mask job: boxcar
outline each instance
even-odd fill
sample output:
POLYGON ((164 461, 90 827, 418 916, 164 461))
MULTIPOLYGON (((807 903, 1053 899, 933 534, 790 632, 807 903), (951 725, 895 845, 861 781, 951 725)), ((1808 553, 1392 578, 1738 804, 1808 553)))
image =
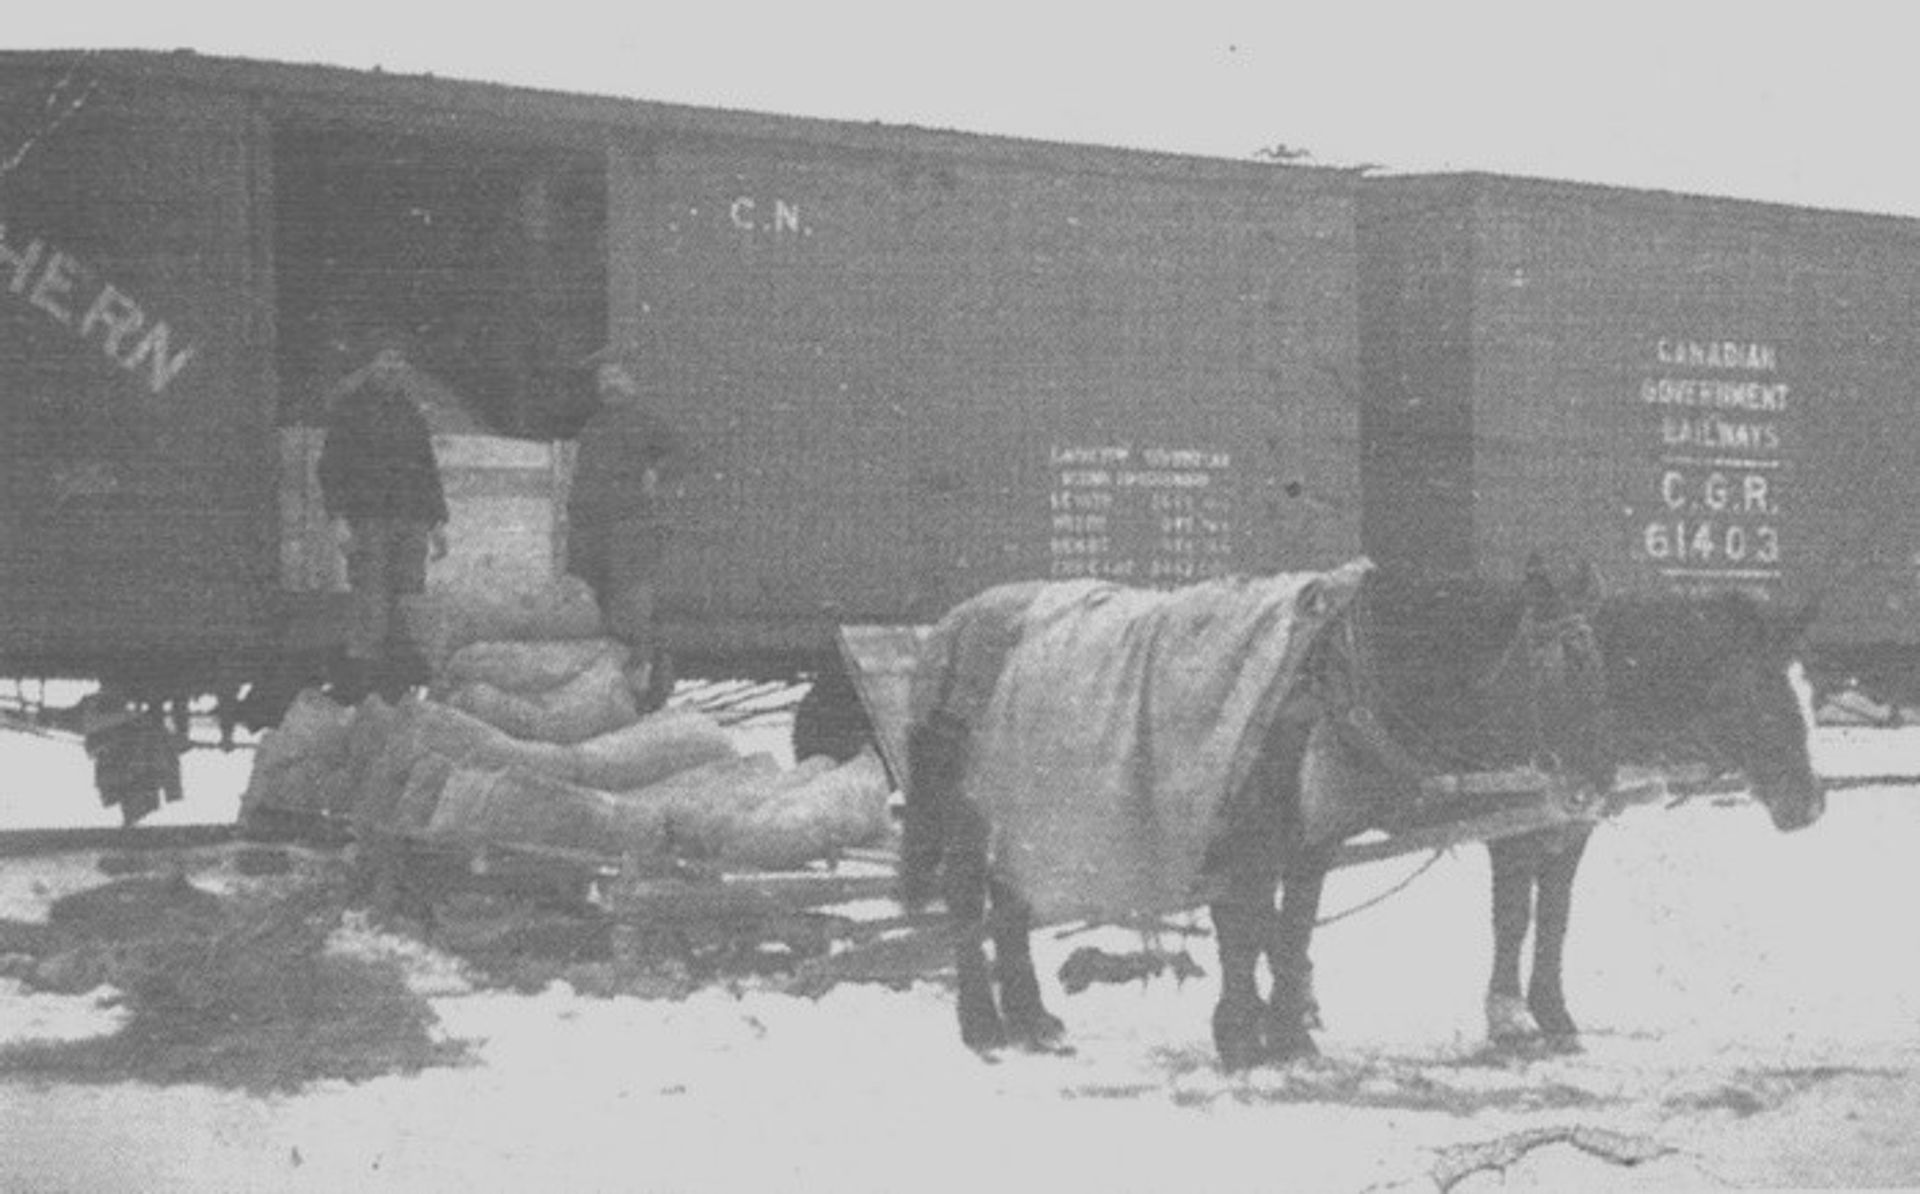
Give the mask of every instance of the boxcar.
POLYGON ((1852 671, 1912 671, 1920 624, 1920 433, 1911 415, 1920 374, 1920 224, 1912 220, 1483 175, 1368 179, 1360 206, 1365 542, 1380 556, 1511 567, 1535 544, 1556 544, 1595 561, 1611 584, 1634 587, 1747 588, 1785 599, 1821 598, 1817 637, 1829 662, 1852 671))
MULTIPOLYGON (((564 449, 588 412, 578 358, 609 340, 636 348, 654 400, 695 447, 667 502, 677 533, 664 607, 669 644, 718 668, 819 657, 836 622, 926 620, 980 587, 1013 578, 1095 576, 1169 585, 1231 570, 1327 566, 1359 550, 1359 336, 1354 181, 1343 173, 581 97, 440 80, 166 53, 0 53, 0 654, 11 673, 122 675, 178 689, 241 681, 338 641, 337 561, 316 558, 309 461, 326 385, 350 367, 355 338, 380 326, 408 332, 459 418, 457 503, 531 493, 536 506, 564 488, 564 449)), ((535 551, 560 555, 533 517, 535 551)))

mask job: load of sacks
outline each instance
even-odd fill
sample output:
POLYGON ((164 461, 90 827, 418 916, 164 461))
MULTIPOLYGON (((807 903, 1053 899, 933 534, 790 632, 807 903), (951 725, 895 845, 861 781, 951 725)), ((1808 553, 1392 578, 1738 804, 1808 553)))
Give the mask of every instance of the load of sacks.
MULTIPOLYGON (((431 692, 390 704, 375 695, 349 709, 312 690, 303 693, 259 746, 241 809, 242 823, 268 812, 316 815, 347 822, 358 836, 391 832, 462 845, 518 844, 624 856, 701 858, 736 867, 786 870, 884 837, 889 830, 887 776, 871 750, 842 765, 820 757, 786 769, 768 754, 741 755, 719 723, 699 712, 668 709, 642 717, 627 679, 625 645, 600 637, 551 637, 555 619, 532 619, 549 637, 508 637, 529 627, 486 624, 440 640, 431 692)), ((567 609, 565 626, 598 632, 598 620, 567 609)), ((570 602, 565 593, 540 600, 570 602)))

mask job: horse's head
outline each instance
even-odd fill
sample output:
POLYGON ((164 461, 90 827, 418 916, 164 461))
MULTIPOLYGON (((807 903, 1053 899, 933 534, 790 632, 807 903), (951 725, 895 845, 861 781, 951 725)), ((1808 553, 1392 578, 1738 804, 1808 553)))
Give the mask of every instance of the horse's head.
POLYGON ((1505 703, 1515 724, 1529 726, 1535 753, 1556 770, 1568 772, 1602 793, 1613 787, 1619 759, 1602 652, 1591 620, 1599 604, 1598 583, 1591 569, 1583 565, 1568 582, 1556 584, 1537 555, 1529 557, 1522 587, 1523 609, 1513 651, 1525 660, 1525 667, 1508 670, 1507 691, 1495 697, 1505 703))
POLYGON ((1708 685, 1705 709, 1694 726, 1697 734, 1717 757, 1743 771, 1778 829, 1785 831, 1810 826, 1824 813, 1824 788, 1812 767, 1808 745, 1813 726, 1812 690, 1801 658, 1807 630, 1818 613, 1815 602, 1785 614, 1770 612, 1744 594, 1730 593, 1715 598, 1706 608, 1718 654, 1708 685))

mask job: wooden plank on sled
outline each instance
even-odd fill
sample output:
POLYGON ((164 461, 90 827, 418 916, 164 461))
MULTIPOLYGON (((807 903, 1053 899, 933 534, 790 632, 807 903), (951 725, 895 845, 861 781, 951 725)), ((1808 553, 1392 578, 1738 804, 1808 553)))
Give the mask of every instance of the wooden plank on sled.
POLYGON ((798 995, 817 995, 840 983, 875 983, 897 987, 952 975, 954 963, 953 943, 941 916, 930 916, 892 929, 877 937, 802 963, 795 972, 791 988, 798 995))
MULTIPOLYGON (((1348 842, 1336 854, 1334 867, 1357 865, 1419 851, 1443 848, 1464 842, 1489 841, 1575 823, 1595 823, 1634 805, 1672 800, 1679 786, 1706 782, 1707 770, 1688 768, 1677 772, 1623 771, 1620 783, 1602 799, 1580 803, 1543 785, 1533 803, 1508 806, 1481 815, 1414 827, 1377 840, 1348 842)), ((1518 792, 1523 789, 1501 786, 1508 781, 1495 778, 1489 791, 1499 794, 1518 792)), ((1492 773, 1510 776, 1517 785, 1516 773, 1492 773)))
POLYGON ((1553 786, 1552 778, 1537 768, 1524 767, 1496 771, 1428 776, 1419 781, 1423 798, 1441 800, 1462 797, 1495 796, 1515 796, 1538 797, 1547 793, 1553 786))
POLYGON ((898 890, 898 878, 891 874, 846 875, 782 873, 731 873, 723 880, 730 885, 752 888, 793 907, 808 908, 865 900, 892 899, 898 890))
POLYGON ((429 835, 416 831, 377 830, 362 838, 362 860, 376 871, 413 872, 427 885, 445 887, 531 884, 559 891, 577 891, 596 880, 618 873, 620 859, 596 853, 528 844, 484 842, 429 835))
POLYGON ((825 908, 854 901, 891 898, 898 882, 892 876, 772 875, 731 875, 702 881, 673 878, 628 878, 609 886, 606 899, 611 913, 620 919, 739 919, 825 908))
POLYGON ((1554 782, 1551 776, 1535 767, 1519 767, 1506 770, 1432 775, 1389 734, 1369 707, 1355 704, 1333 720, 1334 731, 1350 748, 1369 758, 1405 782, 1417 786, 1422 804, 1440 804, 1465 798, 1504 797, 1538 798, 1550 790, 1554 782))
POLYGON ((131 851, 184 849, 227 844, 236 838, 235 829, 229 824, 112 827, 46 828, 0 831, 0 857, 28 856, 97 850, 131 851))
POLYGON ((0 730, 22 733, 77 745, 84 743, 84 737, 75 726, 56 723, 53 717, 68 710, 50 710, 41 714, 22 708, 0 706, 0 730))
POLYGON ((738 922, 777 918, 791 911, 790 906, 772 895, 749 886, 716 881, 693 881, 674 879, 624 879, 613 885, 606 895, 610 912, 616 919, 652 925, 686 922, 738 922))
POLYGON ((1377 840, 1347 842, 1336 852, 1333 866, 1337 868, 1363 864, 1424 850, 1440 849, 1465 842, 1486 841, 1564 825, 1573 819, 1564 812, 1541 805, 1528 805, 1502 809, 1476 817, 1430 825, 1395 833, 1377 840))
POLYGON ((503 865, 545 866, 557 869, 604 875, 617 874, 622 863, 619 857, 611 854, 530 843, 488 842, 473 846, 476 874, 503 865))

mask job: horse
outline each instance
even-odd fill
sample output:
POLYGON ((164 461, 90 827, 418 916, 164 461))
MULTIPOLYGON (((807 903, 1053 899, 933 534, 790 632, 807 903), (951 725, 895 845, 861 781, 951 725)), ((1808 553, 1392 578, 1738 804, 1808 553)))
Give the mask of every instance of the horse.
MULTIPOLYGON (((1605 598, 1594 616, 1623 761, 1657 766, 1706 762, 1714 771, 1742 771, 1779 831, 1794 831, 1815 823, 1825 810, 1824 791, 1811 766, 1807 744, 1813 725, 1811 691, 1800 656, 1818 605, 1774 612, 1740 591, 1705 597, 1624 593, 1605 598)), ((1486 1002, 1489 1035, 1496 1046, 1542 1045, 1559 1051, 1577 1048, 1578 1028, 1566 1005, 1561 972, 1574 880, 1593 825, 1580 822, 1489 842, 1495 948, 1486 1002), (1523 1001, 1520 978, 1522 943, 1536 919, 1533 964, 1523 1001)))
MULTIPOLYGON (((1036 923, 1082 918, 1114 921, 1208 904, 1223 972, 1211 1032, 1222 1066, 1230 1070, 1312 1054, 1309 946, 1323 882, 1343 839, 1393 821, 1413 795, 1410 773, 1540 764, 1565 784, 1608 789, 1615 771, 1603 676, 1583 593, 1562 591, 1535 563, 1521 582, 1374 567, 1362 561, 1321 577, 1270 577, 1267 590, 1241 579, 1161 593, 1090 582, 1030 582, 993 588, 959 605, 936 626, 915 669, 910 707, 900 894, 910 908, 943 894, 954 948, 960 1038, 974 1050, 1055 1047, 1065 1025, 1045 1007, 1032 959, 1029 934, 1036 923), (1246 678, 1241 661, 1191 652, 1167 628, 1262 622, 1285 627, 1284 663, 1255 675, 1256 692, 1224 701, 1244 715, 1227 742, 1164 742, 1130 728, 1170 718, 1173 725, 1217 727, 1216 708, 1177 708, 1181 684, 1218 694, 1246 678), (1052 638, 1073 634, 1104 605, 1112 633, 1082 635, 1106 655, 1081 656, 1078 671, 1144 677, 1124 700, 1112 701, 1069 670, 1038 667, 1052 638), (1099 719, 1103 703, 1119 709, 1070 762, 1022 760, 1047 745, 1016 716, 1099 719), (1208 753, 1220 761, 1199 800, 1165 771, 1208 753), (1285 613, 1244 613, 1249 591, 1285 613), (1266 957, 1272 993, 1263 1000, 1255 971, 1266 957), (1121 843, 1119 855, 1088 853, 1094 839, 1121 843), (1115 759, 1097 753, 1118 740, 1132 744, 1115 759)), ((1270 643, 1248 637, 1243 658, 1276 654, 1270 643)))

